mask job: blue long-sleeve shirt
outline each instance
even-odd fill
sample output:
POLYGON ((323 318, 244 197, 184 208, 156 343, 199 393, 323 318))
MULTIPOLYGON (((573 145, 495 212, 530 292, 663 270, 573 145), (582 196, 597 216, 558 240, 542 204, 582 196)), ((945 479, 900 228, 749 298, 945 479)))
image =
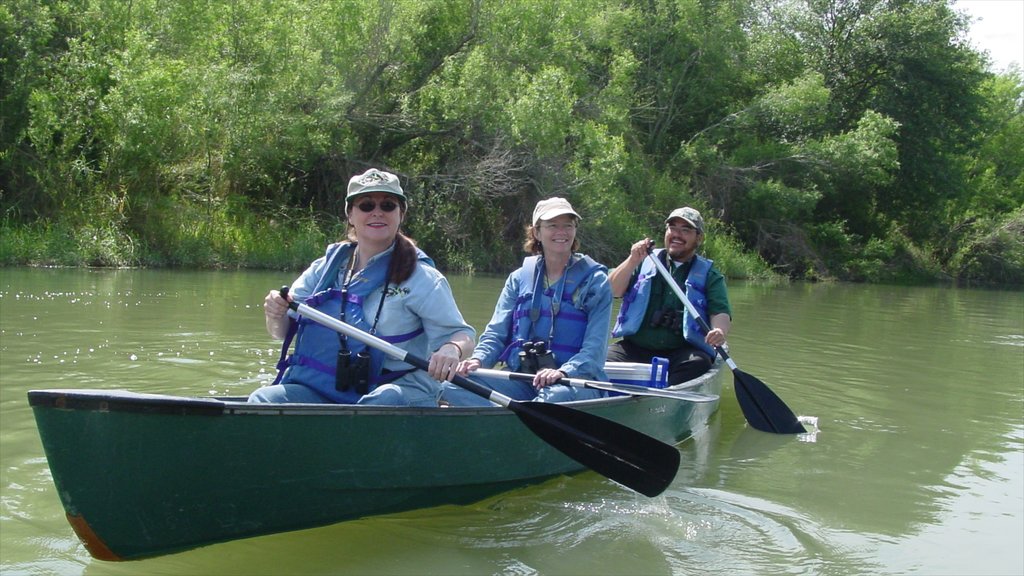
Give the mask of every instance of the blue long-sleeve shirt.
MULTIPOLYGON (((587 282, 577 290, 573 297, 573 302, 576 307, 587 312, 587 320, 581 350, 557 367, 569 377, 600 380, 608 380, 603 369, 607 356, 607 346, 612 307, 612 297, 610 284, 606 271, 598 269, 587 282)), ((508 276, 491 318, 472 354, 485 368, 493 367, 511 342, 513 320, 516 304, 521 292, 524 275, 522 266, 508 276)), ((534 335, 546 340, 550 326, 550 316, 539 318, 533 326, 534 335)), ((559 322, 557 315, 554 322, 555 330, 578 329, 578 323, 559 322)), ((582 265, 579 255, 574 255, 572 266, 582 265)), ((553 288, 554 294, 560 294, 558 283, 553 288)), ((565 282, 568 270, 558 282, 565 282)))

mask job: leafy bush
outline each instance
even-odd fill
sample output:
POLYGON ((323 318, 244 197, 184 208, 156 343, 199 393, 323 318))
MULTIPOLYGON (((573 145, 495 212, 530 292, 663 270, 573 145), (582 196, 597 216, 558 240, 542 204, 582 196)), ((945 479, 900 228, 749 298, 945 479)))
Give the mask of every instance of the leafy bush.
POLYGON ((956 254, 951 264, 958 281, 969 284, 984 283, 997 283, 1011 285, 1024 285, 1024 208, 1019 208, 1001 221, 994 218, 976 222, 968 240, 962 244, 960 252, 956 254))

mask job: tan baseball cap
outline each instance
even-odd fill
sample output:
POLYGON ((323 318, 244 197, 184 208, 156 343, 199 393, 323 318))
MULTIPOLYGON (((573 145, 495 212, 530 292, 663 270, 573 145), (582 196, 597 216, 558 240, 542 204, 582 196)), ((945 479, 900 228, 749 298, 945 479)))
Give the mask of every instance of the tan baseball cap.
POLYGON ((538 202, 533 213, 533 217, 532 222, 535 227, 541 220, 549 220, 561 215, 570 214, 574 216, 577 220, 583 220, 574 210, 571 205, 566 199, 559 197, 553 197, 538 202))

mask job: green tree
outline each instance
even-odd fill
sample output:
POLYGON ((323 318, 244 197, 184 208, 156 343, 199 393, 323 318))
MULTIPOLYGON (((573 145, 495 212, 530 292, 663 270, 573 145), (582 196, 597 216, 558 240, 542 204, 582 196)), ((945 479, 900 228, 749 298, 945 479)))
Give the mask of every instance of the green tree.
MULTIPOLYGON (((877 188, 875 199, 878 211, 904 225, 914 240, 922 241, 936 234, 943 225, 941 216, 945 203, 956 196, 965 184, 965 175, 957 157, 968 149, 981 118, 979 87, 985 75, 979 57, 962 40, 967 27, 965 17, 952 11, 944 0, 801 0, 790 5, 787 19, 792 22, 793 32, 804 36, 810 66, 821 74, 832 96, 830 122, 834 130, 845 131, 856 125, 868 110, 873 110, 898 122, 899 175, 890 185, 877 188)), ((826 198, 820 206, 821 215, 837 212, 847 216, 841 205, 826 198)), ((859 234, 870 235, 873 229, 855 229, 859 234)))
POLYGON ((659 227, 665 212, 686 203, 704 210, 716 240, 706 247, 725 270, 757 276, 765 261, 793 277, 899 281, 949 277, 1018 279, 1021 172, 1021 75, 992 76, 963 41, 967 20, 940 0, 540 0, 510 3, 479 0, 380 0, 159 2, 155 0, 12 0, 0 6, 0 203, 3 215, 2 261, 180 265, 301 265, 344 229, 339 218, 348 176, 373 164, 401 174, 415 207, 406 226, 443 267, 503 272, 519 262, 523 229, 538 198, 567 196, 586 217, 580 232, 586 252, 609 263, 620 260, 631 242, 659 227))

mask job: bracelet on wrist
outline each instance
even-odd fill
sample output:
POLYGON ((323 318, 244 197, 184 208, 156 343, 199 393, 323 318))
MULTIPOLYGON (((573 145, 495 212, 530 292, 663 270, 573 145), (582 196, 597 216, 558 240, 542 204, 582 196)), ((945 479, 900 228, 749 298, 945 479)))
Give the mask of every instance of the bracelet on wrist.
POLYGON ((455 346, 458 351, 458 356, 460 360, 462 359, 463 355, 463 351, 460 345, 457 343, 453 341, 447 341, 441 345, 442 347, 445 345, 450 345, 448 344, 455 346))

